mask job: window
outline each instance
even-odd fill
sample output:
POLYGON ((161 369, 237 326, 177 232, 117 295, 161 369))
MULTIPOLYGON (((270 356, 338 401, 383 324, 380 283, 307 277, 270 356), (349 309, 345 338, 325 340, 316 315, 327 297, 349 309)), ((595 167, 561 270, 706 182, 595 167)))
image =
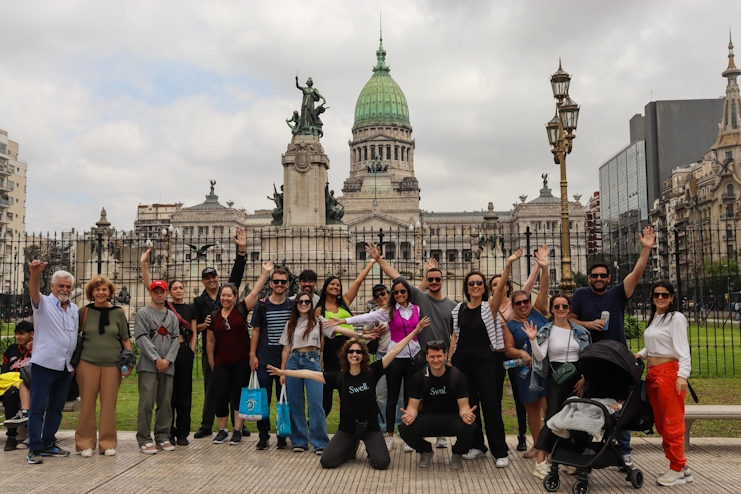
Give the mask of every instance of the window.
POLYGON ((199 226, 198 229, 198 236, 207 236, 208 234, 208 227, 199 226))
POLYGON ((363 146, 364 159, 363 157, 363 159, 367 161, 368 159, 367 147, 365 146, 363 146))
POLYGON ((727 187, 727 196, 730 198, 734 196, 735 194, 734 188, 733 184, 728 184, 727 187))
POLYGON ((399 146, 395 146, 394 149, 394 160, 399 160, 399 146))
POLYGON ((254 262, 260 260, 260 253, 258 252, 251 252, 250 256, 250 260, 254 262))
POLYGON ((366 259, 366 253, 365 248, 366 244, 363 242, 357 242, 356 245, 356 257, 358 260, 365 261, 366 259))
POLYGON ((552 284, 557 278, 555 277, 557 276, 555 268, 551 268, 550 271, 550 280, 552 284))
POLYGON ((732 160, 732 151, 726 151, 725 156, 726 160, 732 160))
POLYGON ((438 262, 439 263, 442 257, 442 251, 440 250, 431 250, 430 255, 431 258, 435 258, 438 262))
POLYGON ((384 244, 383 251, 385 259, 390 260, 394 260, 396 256, 396 247, 395 243, 391 242, 384 244))
POLYGON ((410 242, 402 242, 401 245, 401 258, 407 260, 411 258, 411 253, 412 251, 410 242))
POLYGON ((452 249, 454 250, 447 250, 446 255, 447 253, 447 260, 452 263, 457 261, 457 250, 452 249))
POLYGON ((405 149, 403 146, 401 149, 401 161, 405 161, 404 157, 405 155, 405 149))
POLYGON ((738 124, 736 116, 736 101, 732 99, 731 116, 732 129, 736 129, 738 128, 738 124))
POLYGON ((392 146, 388 145, 386 147, 386 159, 389 160, 391 159, 391 147, 392 146))
POLYGON ((462 252, 463 257, 464 261, 468 262, 472 261, 472 251, 469 249, 464 249, 462 252))
POLYGON ((372 146, 371 147, 371 160, 375 160, 376 156, 376 146, 374 145, 372 146))

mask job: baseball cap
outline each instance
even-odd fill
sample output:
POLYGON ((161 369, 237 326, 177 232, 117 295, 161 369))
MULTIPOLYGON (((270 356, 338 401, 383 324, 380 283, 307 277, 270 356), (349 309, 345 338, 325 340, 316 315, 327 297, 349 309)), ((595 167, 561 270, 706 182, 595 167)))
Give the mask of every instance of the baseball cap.
POLYGON ((151 283, 150 288, 150 292, 154 290, 156 288, 161 288, 167 292, 168 288, 167 283, 163 280, 156 280, 151 283))
POLYGON ((206 267, 208 268, 203 269, 202 274, 202 278, 212 275, 218 276, 217 272, 214 268, 210 267, 206 267))
POLYGON ((376 295, 377 291, 384 290, 384 291, 388 291, 388 288, 383 284, 377 284, 373 287, 372 292, 373 293, 371 294, 376 295))

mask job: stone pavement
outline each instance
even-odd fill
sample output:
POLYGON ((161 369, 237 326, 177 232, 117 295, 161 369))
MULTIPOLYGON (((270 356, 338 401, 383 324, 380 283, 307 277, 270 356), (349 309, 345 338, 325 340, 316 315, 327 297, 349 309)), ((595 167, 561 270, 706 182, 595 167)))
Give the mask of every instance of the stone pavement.
MULTIPOLYGON (((370 468, 361 445, 357 460, 334 470, 321 469, 317 455, 275 449, 273 440, 268 451, 255 451, 256 435, 246 438, 240 446, 216 445, 207 439, 192 440, 191 445, 169 453, 163 452, 150 456, 139 453, 133 432, 120 432, 117 457, 107 457, 95 454, 91 459, 73 455, 69 458, 45 458, 43 465, 30 465, 25 462, 26 449, 0 453, 0 490, 1 494, 62 493, 219 493, 229 492, 258 493, 399 493, 447 494, 452 493, 533 493, 546 492, 540 481, 531 475, 534 460, 526 460, 514 451, 516 437, 509 436, 511 466, 497 470, 491 458, 466 461, 463 470, 452 472, 447 468, 451 450, 436 450, 432 468, 424 470, 416 467, 417 454, 404 452, 397 442, 390 469, 376 472, 370 468)), ((687 454, 695 482, 672 488, 661 488, 654 480, 668 468, 659 438, 634 438, 636 464, 645 474, 644 494, 663 492, 696 493, 741 492, 741 439, 715 438, 692 438, 693 447, 687 454)), ((592 472, 590 476, 590 493, 626 493, 635 491, 615 468, 592 472)), ((74 451, 74 431, 64 431, 59 434, 59 445, 74 451)), ((562 476, 560 493, 570 493, 574 477, 562 476)))

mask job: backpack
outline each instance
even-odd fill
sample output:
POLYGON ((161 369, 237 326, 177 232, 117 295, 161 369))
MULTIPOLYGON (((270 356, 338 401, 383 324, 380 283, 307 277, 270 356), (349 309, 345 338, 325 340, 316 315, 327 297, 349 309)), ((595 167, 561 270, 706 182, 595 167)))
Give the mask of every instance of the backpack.
MULTIPOLYGON (((243 302, 238 302, 235 307, 237 311, 243 318, 247 327, 249 327, 248 320, 247 321, 248 314, 245 306, 243 302)), ((212 311, 211 316, 211 323, 210 328, 213 329, 214 322, 219 315, 221 309, 216 310, 212 311)))

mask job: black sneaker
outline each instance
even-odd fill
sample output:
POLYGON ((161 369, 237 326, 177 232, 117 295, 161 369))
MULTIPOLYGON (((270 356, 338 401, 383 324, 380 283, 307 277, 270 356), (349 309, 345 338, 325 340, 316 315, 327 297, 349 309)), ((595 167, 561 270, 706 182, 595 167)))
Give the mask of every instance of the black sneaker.
POLYGON ((518 444, 516 448, 517 451, 525 451, 527 450, 526 437, 525 435, 518 435, 518 444))
POLYGON ((260 439, 257 444, 256 447, 257 450, 266 450, 268 447, 269 442, 268 438, 264 438, 266 439, 260 439))
POLYGON ((219 430, 219 431, 216 436, 213 440, 213 443, 217 444, 221 444, 225 442, 228 437, 228 432, 225 430, 219 430))
POLYGON ((70 454, 70 452, 59 447, 55 444, 50 445, 41 449, 41 456, 48 457, 68 457, 70 454))
POLYGON ((176 445, 177 444, 177 440, 176 436, 170 436, 169 440, 172 445, 176 445))
POLYGON ((278 437, 277 440, 277 449, 285 449, 288 447, 287 443, 286 438, 282 437, 278 437))
POLYGON ((202 428, 195 432, 195 433, 193 437, 197 439, 207 437, 212 435, 212 430, 202 428))
POLYGON ((17 445, 18 443, 16 438, 14 437, 8 437, 4 448, 4 451, 12 451, 16 449, 17 449, 17 445))
POLYGON ((29 464, 39 464, 43 463, 43 459, 41 455, 41 450, 36 450, 38 451, 29 451, 26 460, 29 464))
POLYGON ((242 435, 241 431, 235 430, 234 429, 231 440, 229 442, 230 445, 236 445, 240 444, 242 439, 242 435))
POLYGON ((5 425, 20 424, 26 423, 28 420, 28 411, 24 410, 19 410, 13 417, 6 419, 4 423, 5 425))
POLYGON ((250 437, 251 433, 250 432, 246 427, 247 426, 243 426, 242 431, 241 430, 242 437, 250 437))
POLYGON ((177 445, 180 446, 188 446, 189 444, 189 442, 187 438, 179 438, 177 441, 177 445))

